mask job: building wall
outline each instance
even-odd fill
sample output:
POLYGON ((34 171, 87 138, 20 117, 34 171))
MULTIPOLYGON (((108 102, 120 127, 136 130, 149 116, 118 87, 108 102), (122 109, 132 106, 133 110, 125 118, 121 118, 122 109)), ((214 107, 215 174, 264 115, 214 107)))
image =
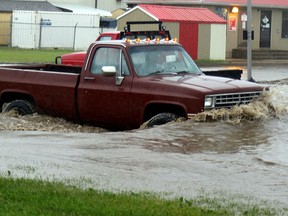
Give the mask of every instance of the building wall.
MULTIPOLYGON (((271 34, 271 43, 270 50, 288 50, 288 38, 281 38, 282 28, 282 9, 271 9, 272 13, 271 34)), ((237 35, 227 30, 227 52, 230 53, 231 49, 241 48, 245 49, 247 46, 247 41, 243 39, 243 31, 247 29, 247 25, 242 27, 241 15, 247 13, 246 8, 242 9, 240 8, 238 15, 237 31, 237 35)), ((260 44, 260 34, 261 34, 260 30, 261 9, 252 9, 252 25, 251 27, 254 32, 254 40, 252 40, 252 49, 255 50, 261 49, 260 44)), ((265 10, 270 10, 268 9, 262 9, 265 10)))
MULTIPOLYGON (((255 50, 260 48, 260 11, 256 9, 253 9, 252 12, 252 24, 251 28, 253 32, 254 30, 254 40, 252 40, 252 49, 255 50)), ((238 44, 239 46, 241 43, 242 40, 243 42, 243 28, 241 27, 239 28, 239 32, 241 35, 241 37, 239 37, 238 44)), ((245 39, 245 42, 247 48, 247 42, 245 39)), ((241 13, 239 13, 239 16, 241 16, 241 13)), ((245 10, 244 12, 246 12, 245 10)), ((247 28, 246 29, 247 31, 247 28)))
MULTIPOLYGON (((119 8, 126 8, 127 6, 124 2, 123 0, 120 1, 116 0, 97 0, 97 8, 103 10, 109 11, 110 12, 115 10, 119 8)), ((84 2, 83 0, 82 2, 84 2)))
POLYGON ((10 25, 11 13, 0 13, 0 45, 9 45, 10 41, 10 25))
POLYGON ((211 24, 210 46, 210 54, 208 59, 217 60, 225 60, 226 58, 226 54, 225 56, 226 50, 226 25, 218 24, 211 24))
MULTIPOLYGON (((219 60, 225 59, 226 53, 225 54, 226 44, 226 24, 211 25, 213 24, 203 24, 182 22, 163 22, 163 26, 169 31, 172 38, 177 38, 179 42, 191 56, 192 58, 197 59, 211 59, 211 58, 219 60)), ((117 30, 122 31, 126 25, 126 21, 157 21, 157 18, 154 19, 148 15, 143 11, 139 9, 136 9, 118 19, 118 23, 117 30)), ((130 30, 141 30, 141 31, 158 29, 158 25, 136 25, 130 30)))
POLYGON ((100 30, 99 24, 100 16, 85 14, 76 14, 61 12, 47 12, 25 11, 13 11, 12 34, 12 46, 15 47, 36 49, 41 48, 72 48, 76 50, 86 50, 91 43, 91 42, 95 40, 99 34, 100 30), (43 23, 44 19, 47 23, 43 23))
MULTIPOLYGON (((208 9, 214 13, 218 14, 220 16, 224 19, 227 20, 226 31, 226 36, 225 34, 226 39, 225 50, 226 48, 225 55, 226 57, 231 58, 232 56, 232 50, 237 48, 239 43, 238 42, 239 34, 238 30, 240 26, 240 24, 238 14, 235 14, 231 13, 232 7, 220 6, 207 6, 208 9), (229 24, 230 20, 232 22, 234 21, 231 19, 234 19, 236 18, 235 28, 231 29, 229 29, 229 24)), ((214 37, 212 38, 215 38, 215 34, 214 37)))
MULTIPOLYGON (((130 13, 124 16, 117 20, 117 30, 118 30, 122 31, 126 26, 126 22, 129 21, 156 21, 142 11, 140 10, 135 10, 130 13)), ((144 25, 146 26, 140 25, 133 25, 131 28, 132 32, 134 30, 140 30, 142 31, 154 29, 158 29, 158 25, 154 24, 156 25, 144 25)))
MULTIPOLYGON (((272 12, 272 16, 271 37, 271 44, 270 49, 273 50, 287 50, 288 48, 288 40, 284 38, 281 38, 282 26, 282 10, 280 9, 273 9, 272 12)), ((261 35, 260 29, 261 9, 253 9, 252 12, 252 31, 254 31, 254 40, 252 40, 252 49, 254 50, 261 49, 260 44, 260 33, 261 35)), ((247 13, 246 10, 240 10, 239 12, 238 29, 237 42, 237 46, 233 48, 246 48, 247 46, 247 41, 243 39, 243 31, 247 29, 243 28, 241 20, 241 16, 243 13, 247 13)))
MULTIPOLYGON (((256 8, 252 8, 252 31, 254 31, 254 40, 252 40, 252 49, 255 50, 261 49, 260 44, 260 28, 261 10, 272 10, 272 18, 271 39, 271 43, 270 50, 288 50, 288 39, 284 38, 281 38, 282 26, 282 13, 283 9, 278 9, 256 8)), ((247 41, 243 39, 243 31, 247 29, 247 22, 245 27, 240 19, 243 14, 247 14, 247 8, 239 8, 239 12, 236 14, 231 13, 232 7, 227 6, 222 8, 227 10, 227 28, 226 33, 227 31, 226 52, 226 58, 231 58, 233 49, 247 49, 247 41), (230 29, 230 22, 234 16, 237 19, 235 29, 230 29)), ((214 13, 218 13, 220 6, 209 6, 208 9, 214 13)))
POLYGON ((209 59, 210 53, 211 39, 210 41, 211 29, 211 25, 205 24, 200 24, 199 27, 199 35, 201 35, 201 37, 199 37, 198 46, 198 59, 209 59))
POLYGON ((202 59, 221 60, 225 60, 226 58, 226 25, 220 24, 200 24, 199 26, 199 30, 198 51, 198 59, 202 59))
MULTIPOLYGON (((263 49, 278 50, 288 50, 288 38, 281 38, 282 28, 282 13, 285 9, 286 12, 288 9, 287 7, 280 8, 266 8, 252 7, 252 31, 254 31, 254 39, 252 42, 252 49, 255 50, 263 49), (269 48, 260 48, 260 37, 261 33, 260 30, 260 26, 261 10, 271 10, 272 12, 271 44, 269 48)), ((247 49, 247 41, 243 39, 243 32, 244 28, 242 28, 241 15, 246 12, 247 15, 247 10, 246 6, 242 7, 239 7, 239 13, 237 14, 236 31, 229 29, 229 20, 230 15, 234 15, 231 12, 233 5, 224 5, 220 3, 217 5, 214 4, 209 6, 207 5, 199 5, 198 3, 188 2, 183 3, 183 1, 178 3, 172 3, 176 6, 199 7, 204 7, 210 9, 212 12, 217 14, 227 20, 227 26, 226 35, 227 39, 226 44, 226 58, 231 58, 233 49, 247 49), (220 13, 226 10, 226 14, 222 14, 220 13), (220 10, 223 9, 223 11, 220 10)), ((199 49, 199 56, 205 55, 203 50, 199 49)), ((137 1, 137 4, 144 3, 144 1, 137 1)), ((204 46, 201 43, 201 37, 199 41, 200 46, 204 46)), ((155 5, 158 2, 155 0, 155 5)), ((237 4, 234 5, 237 6, 237 4)))
POLYGON ((179 42, 193 59, 198 59, 198 48, 199 38, 203 36, 199 35, 199 25, 198 23, 182 22, 184 23, 180 23, 180 35, 179 42))
POLYGON ((113 11, 111 11, 112 15, 112 17, 116 19, 117 17, 125 13, 127 11, 125 10, 121 10, 123 9, 119 8, 113 11))
MULTIPOLYGON (((99 9, 108 11, 110 12, 119 8, 126 8, 128 4, 124 3, 124 0, 48 0, 51 4, 56 3, 61 3, 74 4, 78 4, 86 6, 95 8, 96 7, 99 9)), ((37 0, 29 0, 32 1, 39 1, 37 0)))
POLYGON ((180 23, 174 22, 163 22, 163 26, 165 26, 167 30, 169 30, 171 37, 172 38, 176 38, 179 42, 180 36, 180 23))
MULTIPOLYGON (((95 0, 48 0, 48 2, 52 4, 55 3, 61 3, 74 4, 78 4, 86 6, 95 8, 95 0)), ((34 1, 38 1, 36 0, 31 0, 34 1)))
POLYGON ((273 10, 272 13, 272 28, 271 33, 272 31, 271 40, 272 38, 271 47, 272 49, 283 50, 288 50, 288 38, 283 38, 281 37, 282 29, 282 10, 273 10))
MULTIPOLYGON (((129 21, 158 21, 153 19, 141 10, 136 10, 117 20, 117 30, 122 31, 126 25, 126 22, 129 21)), ((179 41, 180 35, 180 25, 179 23, 171 22, 163 22, 163 27, 164 25, 168 31, 169 29, 170 34, 172 38, 177 38, 179 41)), ((147 25, 133 25, 131 29, 132 30, 139 30, 143 31, 148 30, 157 30, 158 28, 158 24, 151 24, 147 25)))

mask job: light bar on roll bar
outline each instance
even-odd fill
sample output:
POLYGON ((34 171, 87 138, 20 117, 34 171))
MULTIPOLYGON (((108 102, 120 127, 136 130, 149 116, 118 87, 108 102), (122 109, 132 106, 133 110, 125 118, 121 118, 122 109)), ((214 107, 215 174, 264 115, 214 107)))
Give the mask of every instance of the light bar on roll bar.
POLYGON ((140 40, 142 39, 138 38, 132 40, 129 38, 125 38, 124 41, 131 44, 133 43, 136 44, 177 44, 178 42, 177 43, 177 38, 170 39, 167 37, 162 39, 160 38, 156 38, 152 40, 148 37, 147 38, 140 40))

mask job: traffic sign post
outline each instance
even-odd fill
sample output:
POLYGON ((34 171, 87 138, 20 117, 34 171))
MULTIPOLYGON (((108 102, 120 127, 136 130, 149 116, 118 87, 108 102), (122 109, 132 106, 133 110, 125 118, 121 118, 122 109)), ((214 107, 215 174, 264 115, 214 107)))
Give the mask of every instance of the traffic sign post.
POLYGON ((251 29, 252 21, 252 0, 248 0, 247 5, 247 80, 249 81, 253 81, 252 74, 252 48, 251 44, 252 40, 252 33, 251 29))

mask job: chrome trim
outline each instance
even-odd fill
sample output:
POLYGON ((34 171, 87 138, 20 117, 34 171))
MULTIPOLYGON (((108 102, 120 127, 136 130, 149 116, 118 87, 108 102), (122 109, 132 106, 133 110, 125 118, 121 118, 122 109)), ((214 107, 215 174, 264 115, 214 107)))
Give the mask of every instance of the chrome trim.
POLYGON ((210 107, 204 107, 205 109, 222 108, 228 108, 236 105, 245 104, 249 103, 260 96, 263 91, 256 91, 254 92, 245 92, 233 93, 223 94, 207 95, 204 97, 212 97, 214 101, 212 106, 210 107))
POLYGON ((93 77, 84 77, 84 80, 95 80, 95 78, 93 77))

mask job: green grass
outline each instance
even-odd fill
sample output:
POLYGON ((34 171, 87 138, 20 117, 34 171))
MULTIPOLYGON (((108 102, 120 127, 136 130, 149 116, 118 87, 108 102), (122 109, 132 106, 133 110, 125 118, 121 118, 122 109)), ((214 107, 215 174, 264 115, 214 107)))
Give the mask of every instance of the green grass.
POLYGON ((55 61, 55 57, 64 54, 73 52, 73 50, 50 50, 42 49, 44 50, 24 49, 13 48, 5 47, 0 47, 0 63, 54 63, 55 61))
POLYGON ((93 189, 84 190, 73 186, 67 186, 61 183, 54 183, 42 181, 20 179, 16 179, 0 177, 0 215, 10 216, 11 215, 88 215, 141 215, 154 216, 173 215, 177 216, 186 215, 261 215, 276 215, 275 209, 266 207, 264 209, 254 205, 243 205, 231 202, 227 204, 224 200, 210 199, 204 196, 198 198, 193 200, 186 200, 182 198, 171 200, 163 199, 156 195, 148 193, 137 193, 129 192, 116 194, 111 192, 97 191, 93 189))
MULTIPOLYGON (((0 47, 0 63, 53 63, 55 62, 55 58, 56 56, 60 56, 63 54, 74 52, 73 50, 60 50, 54 49, 56 50, 50 49, 37 50, 33 49, 22 49, 6 47, 0 47)), ((200 66, 211 65, 219 65, 228 63, 229 65, 229 62, 222 60, 198 60, 194 61, 200 66)))
POLYGON ((221 65, 230 64, 230 62, 226 60, 195 60, 196 64, 199 66, 214 66, 221 65))

